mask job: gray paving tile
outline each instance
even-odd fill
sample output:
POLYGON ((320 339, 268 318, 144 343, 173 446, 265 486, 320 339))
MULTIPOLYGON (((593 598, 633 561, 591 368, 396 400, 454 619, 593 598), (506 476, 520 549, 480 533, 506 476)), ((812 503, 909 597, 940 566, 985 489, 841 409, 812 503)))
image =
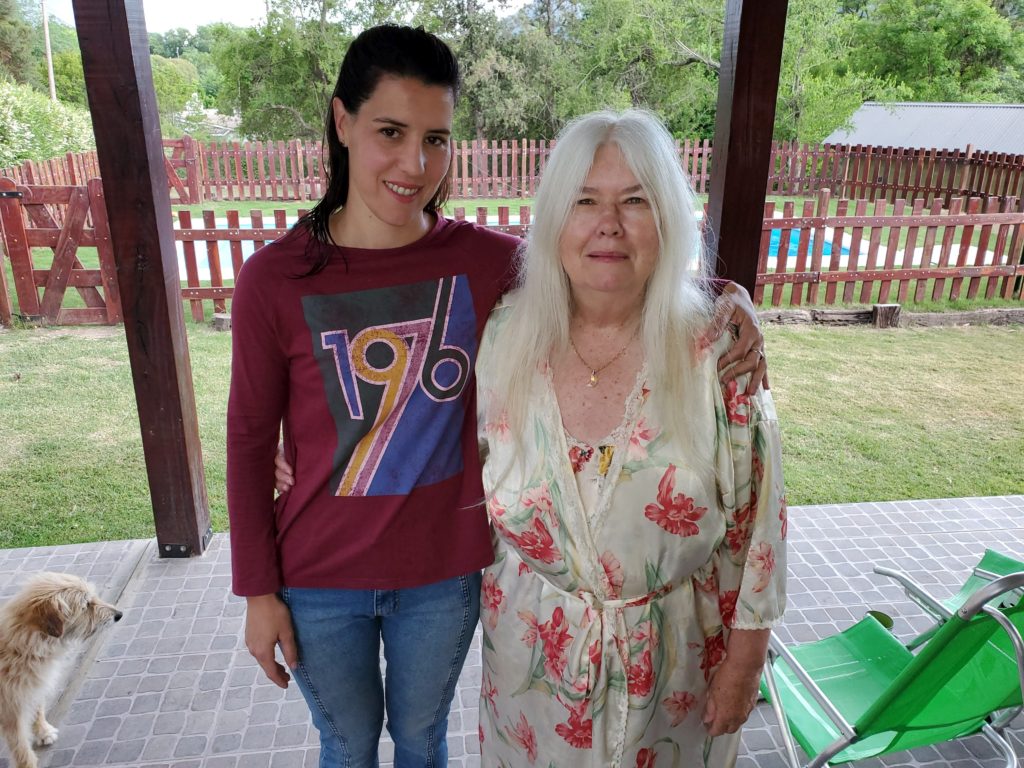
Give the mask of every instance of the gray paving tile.
MULTIPOLYGON (((29 573, 50 569, 74 572, 94 581, 104 594, 115 596, 126 617, 103 636, 101 645, 50 712, 61 733, 57 745, 39 752, 41 768, 97 765, 152 768, 314 768, 317 763, 317 735, 295 686, 284 692, 265 680, 243 644, 244 602, 230 594, 230 560, 227 536, 217 535, 202 559, 160 561, 151 542, 105 542, 67 547, 0 550, 0 599, 10 595, 29 573)), ((928 617, 896 585, 870 572, 874 564, 900 567, 941 598, 953 593, 986 545, 1024 557, 1024 496, 882 502, 790 508, 790 608, 779 635, 788 641, 810 641, 843 629, 859 619, 868 608, 878 608, 898 617, 895 633, 906 639, 922 629, 928 617)), ((477 695, 481 669, 478 633, 457 690, 449 725, 449 766, 479 767, 477 695)), ((977 737, 952 745, 926 748, 860 764, 857 768, 983 768, 997 759, 991 745, 977 737)), ((784 768, 778 728, 767 705, 760 705, 747 724, 737 768, 784 768)), ((381 766, 392 766, 395 748, 385 732, 380 747, 381 766)), ((1023 752, 1022 726, 1009 736, 1023 752)), ((0 768, 9 768, 8 761, 0 752, 0 768)))

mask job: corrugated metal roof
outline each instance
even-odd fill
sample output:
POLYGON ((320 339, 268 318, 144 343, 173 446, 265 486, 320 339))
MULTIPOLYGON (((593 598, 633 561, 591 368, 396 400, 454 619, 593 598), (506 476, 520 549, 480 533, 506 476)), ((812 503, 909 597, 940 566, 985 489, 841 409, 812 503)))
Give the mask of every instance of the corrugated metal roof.
POLYGON ((841 129, 835 131, 825 139, 825 143, 832 143, 921 148, 964 149, 971 144, 976 150, 1020 154, 1024 154, 1024 104, 909 103, 901 102, 886 104, 867 102, 851 117, 852 128, 848 131, 841 129))

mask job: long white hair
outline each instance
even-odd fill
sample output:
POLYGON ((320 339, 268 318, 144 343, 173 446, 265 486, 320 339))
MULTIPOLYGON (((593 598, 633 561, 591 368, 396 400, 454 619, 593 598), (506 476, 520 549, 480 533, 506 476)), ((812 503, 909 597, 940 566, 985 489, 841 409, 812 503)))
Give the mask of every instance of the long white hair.
POLYGON ((573 304, 570 283, 559 259, 559 241, 600 146, 614 143, 650 199, 659 237, 660 251, 645 292, 640 333, 648 366, 649 382, 656 414, 664 430, 679 441, 691 460, 706 467, 712 458, 708 441, 714 431, 696 365, 696 339, 709 319, 711 302, 707 284, 707 260, 702 258, 693 189, 684 172, 672 137, 657 118, 644 110, 602 111, 576 118, 562 129, 547 164, 535 202, 537 214, 528 237, 519 252, 518 288, 505 311, 511 313, 500 332, 491 361, 496 403, 503 407, 512 435, 522 438, 526 414, 531 407, 531 381, 537 368, 553 351, 567 348, 573 304))

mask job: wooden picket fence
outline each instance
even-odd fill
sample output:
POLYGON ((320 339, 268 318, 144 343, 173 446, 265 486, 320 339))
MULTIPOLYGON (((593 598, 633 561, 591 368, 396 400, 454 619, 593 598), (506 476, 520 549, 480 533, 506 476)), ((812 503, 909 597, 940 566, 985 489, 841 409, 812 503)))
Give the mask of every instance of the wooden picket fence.
POLYGON ((68 152, 63 156, 41 161, 26 160, 16 166, 0 169, 0 177, 9 178, 21 185, 32 186, 36 185, 53 186, 73 186, 85 183, 88 179, 100 177, 97 155, 95 151, 74 153, 68 152))
POLYGON ((948 205, 954 196, 1003 197, 1024 197, 1024 156, 968 150, 885 148, 854 146, 845 149, 845 170, 839 176, 841 183, 830 187, 835 194, 853 199, 888 200, 891 204, 900 199, 910 202, 922 197, 929 206, 937 196, 948 205))
MULTIPOLYGON (((25 161, 18 165, 0 170, 0 178, 7 178, 19 185, 28 187, 43 186, 58 187, 84 185, 90 180, 101 178, 96 151, 77 153, 68 152, 64 156, 40 162, 25 161)), ((181 139, 167 139, 163 141, 168 187, 172 204, 197 204, 203 201, 198 172, 199 142, 188 136, 181 139)), ((62 223, 60 210, 54 210, 58 223, 62 223)))
MULTIPOLYGON (((774 141, 765 195, 811 197, 826 188, 836 197, 887 201, 924 199, 928 207, 939 197, 947 207, 953 197, 1024 197, 1024 155, 958 150, 836 145, 813 145, 774 141)), ((171 202, 189 204, 223 200, 252 201, 318 200, 325 190, 320 141, 212 142, 205 144, 188 137, 164 142, 171 202)), ((555 142, 545 140, 456 141, 450 178, 452 198, 532 198, 555 142)), ((69 154, 62 158, 0 170, 0 174, 24 185, 76 185, 99 175, 94 153, 69 154)), ((708 194, 714 153, 709 140, 677 140, 680 160, 699 194, 708 194)))
MULTIPOLYGON (((786 201, 779 211, 773 201, 765 204, 755 301, 775 307, 824 306, 986 297, 1021 300, 1024 277, 1024 204, 1016 197, 954 198, 946 208, 941 199, 898 200, 891 207, 883 200, 838 200, 833 211, 831 194, 826 188, 814 200, 786 201)), ((94 178, 85 186, 28 187, 0 178, 0 212, 4 248, 10 261, 19 315, 30 320, 59 325, 120 322, 122 315, 101 183, 94 178), (86 269, 77 252, 78 246, 95 247, 100 265, 86 269), (84 307, 64 306, 70 288, 77 292, 84 307), (52 252, 50 260, 33 249, 52 252)), ((290 222, 284 210, 275 210, 267 221, 261 211, 252 211, 245 223, 238 211, 226 212, 226 227, 211 210, 203 212, 201 226, 188 211, 179 211, 174 235, 182 249, 182 298, 195 321, 202 321, 211 307, 217 313, 228 308, 233 282, 249 252, 285 234, 290 222)), ((529 232, 531 209, 523 205, 516 220, 507 206, 499 208, 496 222, 489 221, 486 207, 469 212, 478 224, 521 236, 529 232)), ((0 324, 10 324, 14 308, 0 268, 0 324)), ((466 218, 466 210, 456 207, 455 218, 466 218)))
POLYGON ((898 198, 889 212, 886 200, 838 200, 834 213, 830 213, 831 193, 823 189, 814 200, 804 200, 798 213, 795 201, 786 201, 780 213, 773 202, 766 202, 759 257, 755 305, 767 300, 772 307, 786 306, 917 302, 977 298, 982 291, 985 298, 1022 299, 1021 283, 1024 278, 1024 201, 1014 197, 953 198, 946 209, 937 196, 929 205, 922 197, 909 204, 898 198), (778 243, 773 264, 769 258, 773 236, 778 243))
POLYGON ((265 200, 315 200, 322 196, 326 186, 321 159, 321 142, 293 140, 289 141, 223 142, 197 143, 197 166, 199 170, 199 185, 203 200, 235 200, 242 201, 265 200))

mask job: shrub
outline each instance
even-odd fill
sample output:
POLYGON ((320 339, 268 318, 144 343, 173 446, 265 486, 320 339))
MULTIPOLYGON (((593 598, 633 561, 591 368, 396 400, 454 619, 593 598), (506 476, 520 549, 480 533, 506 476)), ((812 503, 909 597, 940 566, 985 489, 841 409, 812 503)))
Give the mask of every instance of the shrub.
POLYGON ((52 101, 45 95, 28 86, 0 81, 0 168, 10 167, 26 160, 42 161, 69 152, 85 151, 95 148, 91 121, 88 110, 52 101))

